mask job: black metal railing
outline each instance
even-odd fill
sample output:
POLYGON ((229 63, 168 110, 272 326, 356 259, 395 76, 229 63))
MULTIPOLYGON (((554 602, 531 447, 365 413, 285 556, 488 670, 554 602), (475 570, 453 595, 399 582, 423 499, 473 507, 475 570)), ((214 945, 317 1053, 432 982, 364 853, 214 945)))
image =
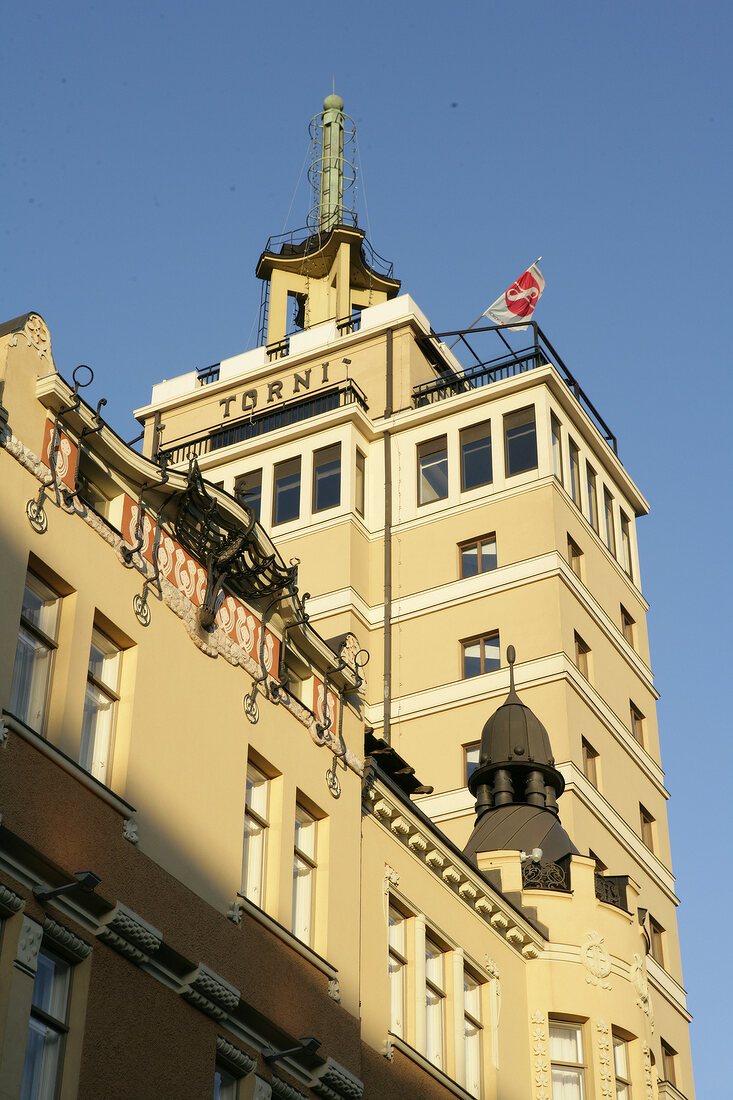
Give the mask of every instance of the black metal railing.
POLYGON ((627 895, 628 875, 619 875, 615 876, 605 875, 599 872, 595 872, 595 895, 598 900, 628 912, 627 901, 627 895))
POLYGON ((204 368, 200 368, 197 370, 198 378, 197 380, 199 385, 204 386, 218 381, 220 374, 220 362, 204 368))
MULTIPOLYGON (((269 237, 265 247, 265 253, 283 256, 307 256, 320 250, 325 244, 332 230, 340 225, 352 228, 359 228, 356 213, 344 210, 341 215, 339 223, 323 229, 311 226, 302 227, 280 234, 269 237)), ((387 278, 393 278, 394 265, 376 252, 365 236, 361 246, 362 260, 368 268, 387 278)))
MULTIPOLYGON (((475 359, 475 364, 460 371, 448 371, 438 378, 413 387, 413 407, 418 407, 446 399, 538 367, 549 365, 554 366, 578 401, 591 418, 614 453, 618 455, 618 440, 537 324, 530 322, 534 337, 533 344, 517 350, 510 348, 502 332, 511 330, 512 326, 491 326, 440 333, 421 338, 420 342, 432 363, 438 363, 437 342, 455 338, 453 346, 458 343, 475 359), (496 333, 506 347, 506 351, 496 358, 484 359, 474 349, 475 337, 484 333, 496 333)), ((441 367, 445 371, 445 361, 441 359, 441 367)))
POLYGON ((344 336, 359 330, 361 323, 361 310, 354 310, 350 315, 337 320, 336 324, 339 336, 344 336))
POLYGON ((161 449, 159 454, 166 457, 168 464, 177 464, 228 446, 251 439, 324 413, 354 404, 366 412, 368 408, 365 394, 352 378, 339 385, 307 396, 278 404, 275 408, 235 420, 230 424, 217 426, 206 434, 174 441, 170 446, 161 449))
POLYGON ((570 864, 568 856, 557 862, 549 860, 536 860, 531 857, 523 860, 522 865, 522 883, 523 889, 536 889, 555 890, 565 892, 570 892, 570 864))
POLYGON ((286 357, 289 353, 290 349, 290 336, 286 335, 284 338, 277 342, 267 346, 266 351, 268 362, 286 357))

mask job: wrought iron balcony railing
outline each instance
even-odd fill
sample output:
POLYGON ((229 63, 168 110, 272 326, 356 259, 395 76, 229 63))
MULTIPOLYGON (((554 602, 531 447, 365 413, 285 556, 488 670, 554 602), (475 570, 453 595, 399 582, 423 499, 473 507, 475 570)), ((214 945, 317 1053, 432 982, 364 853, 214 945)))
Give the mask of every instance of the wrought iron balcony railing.
POLYGON ((337 386, 322 390, 307 396, 280 403, 277 407, 234 420, 229 424, 221 424, 204 434, 175 440, 168 446, 161 448, 159 455, 166 457, 168 464, 174 465, 228 446, 245 441, 333 410, 355 404, 366 412, 368 407, 364 393, 352 378, 337 386))

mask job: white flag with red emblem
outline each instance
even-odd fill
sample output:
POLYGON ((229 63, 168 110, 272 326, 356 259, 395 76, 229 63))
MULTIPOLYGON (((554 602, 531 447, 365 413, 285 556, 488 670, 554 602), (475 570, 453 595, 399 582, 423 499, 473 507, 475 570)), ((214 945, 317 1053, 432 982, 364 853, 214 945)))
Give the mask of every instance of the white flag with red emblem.
POLYGON ((513 328, 520 331, 527 328, 529 324, 519 325, 514 323, 526 319, 528 323, 544 288, 545 282, 536 262, 528 268, 498 299, 489 306, 483 315, 498 325, 513 323, 513 328))

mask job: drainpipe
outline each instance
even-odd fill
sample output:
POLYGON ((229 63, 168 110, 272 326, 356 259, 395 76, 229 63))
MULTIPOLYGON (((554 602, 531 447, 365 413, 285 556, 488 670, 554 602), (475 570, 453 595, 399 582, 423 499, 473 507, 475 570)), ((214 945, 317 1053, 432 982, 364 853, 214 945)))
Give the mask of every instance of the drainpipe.
MULTIPOLYGON (((387 744, 391 744, 391 704, 392 690, 391 677, 392 655, 392 635, 391 626, 392 604, 392 475, 391 436, 390 430, 384 430, 384 441, 385 513, 384 518, 384 635, 383 641, 384 657, 383 737, 387 744)), ((386 405, 384 415, 386 420, 393 414, 393 332, 390 328, 386 334, 386 405)))

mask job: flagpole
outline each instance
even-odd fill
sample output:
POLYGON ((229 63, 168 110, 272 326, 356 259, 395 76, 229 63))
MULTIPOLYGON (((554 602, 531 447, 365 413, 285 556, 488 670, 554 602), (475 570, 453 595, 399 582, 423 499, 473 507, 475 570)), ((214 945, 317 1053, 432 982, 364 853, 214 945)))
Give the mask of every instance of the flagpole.
MULTIPOLYGON (((486 314, 487 311, 483 311, 469 327, 469 328, 462 331, 471 331, 479 322, 486 314)), ((528 268, 524 270, 527 271, 532 267, 537 265, 543 258, 541 254, 534 263, 528 268)), ((458 343, 461 338, 460 336, 449 346, 449 351, 458 343)))

